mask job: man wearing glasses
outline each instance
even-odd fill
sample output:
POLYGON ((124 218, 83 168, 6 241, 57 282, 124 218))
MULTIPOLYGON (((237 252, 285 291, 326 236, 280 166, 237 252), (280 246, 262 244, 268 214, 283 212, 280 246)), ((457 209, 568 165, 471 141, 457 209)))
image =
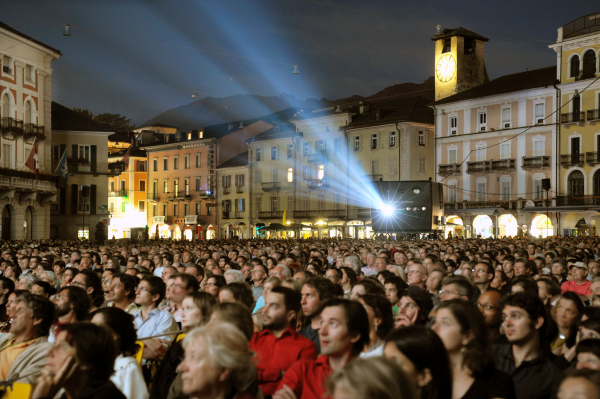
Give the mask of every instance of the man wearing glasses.
POLYGON ((500 306, 502 299, 507 295, 503 292, 493 288, 490 288, 483 292, 475 304, 483 315, 488 329, 488 336, 491 344, 494 345, 506 342, 506 337, 500 333, 500 329, 502 322, 502 315, 500 306))
POLYGON ((262 295, 263 289, 263 284, 268 275, 266 267, 260 264, 255 264, 251 272, 251 276, 252 282, 251 287, 253 295, 255 302, 262 295))
POLYGON ((478 292, 475 294, 481 294, 485 292, 489 289, 491 282, 496 274, 492 265, 486 262, 478 262, 475 267, 473 276, 473 280, 478 292))

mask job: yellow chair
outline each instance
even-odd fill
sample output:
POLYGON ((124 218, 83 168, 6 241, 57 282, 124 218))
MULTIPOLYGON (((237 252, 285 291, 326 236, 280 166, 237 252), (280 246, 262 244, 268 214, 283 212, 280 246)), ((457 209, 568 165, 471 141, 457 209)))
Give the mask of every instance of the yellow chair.
POLYGON ((135 356, 135 358, 141 366, 143 355, 144 347, 144 343, 141 341, 136 341, 136 342, 140 347, 138 351, 135 356))
POLYGON ((12 389, 9 387, 7 387, 2 399, 28 399, 31 397, 33 389, 32 385, 24 383, 14 382, 12 389))

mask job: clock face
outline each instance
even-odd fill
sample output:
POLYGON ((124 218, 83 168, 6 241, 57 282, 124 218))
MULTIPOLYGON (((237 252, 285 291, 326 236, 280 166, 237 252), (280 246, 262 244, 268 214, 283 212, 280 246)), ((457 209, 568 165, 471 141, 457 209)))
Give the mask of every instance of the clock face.
POLYGON ((451 54, 446 54, 439 59, 436 68, 436 76, 440 82, 447 82, 451 80, 455 76, 456 70, 456 61, 451 54))

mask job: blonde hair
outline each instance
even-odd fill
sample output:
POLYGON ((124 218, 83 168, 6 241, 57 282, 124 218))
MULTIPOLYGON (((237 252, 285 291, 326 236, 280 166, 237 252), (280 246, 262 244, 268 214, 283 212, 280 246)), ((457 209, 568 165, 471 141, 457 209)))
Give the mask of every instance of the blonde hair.
POLYGON ((414 384, 400 367, 392 360, 382 357, 370 357, 368 358, 358 358, 333 374, 327 381, 328 395, 332 397, 337 386, 342 386, 348 391, 353 393, 355 398, 360 399, 418 399, 414 388, 414 384))
POLYGON ((255 354, 248 348, 248 341, 244 335, 237 327, 230 323, 226 322, 212 322, 207 325, 195 328, 187 334, 183 341, 183 346, 184 350, 190 345, 197 345, 198 340, 203 341, 203 347, 207 349, 209 360, 212 366, 231 370, 229 385, 233 386, 236 393, 244 393, 249 389, 252 383, 257 377, 257 370, 253 360, 255 354))

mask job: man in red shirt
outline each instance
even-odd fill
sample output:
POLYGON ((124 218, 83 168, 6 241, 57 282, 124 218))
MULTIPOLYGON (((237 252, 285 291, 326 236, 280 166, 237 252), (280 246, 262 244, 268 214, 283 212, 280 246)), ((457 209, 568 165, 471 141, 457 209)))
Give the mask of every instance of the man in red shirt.
POLYGON ((572 280, 564 282, 561 286, 561 294, 569 291, 577 293, 583 301, 587 301, 589 296, 591 295, 590 286, 591 288, 591 282, 587 278, 588 270, 588 266, 583 262, 570 263, 568 267, 571 272, 572 276, 572 280))
POLYGON ((292 325, 300 310, 300 294, 289 288, 279 286, 274 288, 265 298, 265 306, 262 313, 263 323, 265 330, 255 333, 250 343, 250 347, 258 354, 258 362, 257 366, 259 386, 264 396, 272 396, 275 392, 279 382, 287 369, 298 360, 307 360, 314 361, 318 354, 316 346, 313 342, 297 333, 292 325))
POLYGON ((284 375, 276 393, 273 395, 273 399, 323 399, 325 395, 324 385, 327 379, 332 373, 348 364, 353 358, 358 356, 369 342, 369 325, 367 313, 363 306, 359 302, 338 298, 333 298, 325 302, 321 314, 321 327, 319 331, 321 346, 321 356, 315 361, 300 360, 290 367, 284 375))

